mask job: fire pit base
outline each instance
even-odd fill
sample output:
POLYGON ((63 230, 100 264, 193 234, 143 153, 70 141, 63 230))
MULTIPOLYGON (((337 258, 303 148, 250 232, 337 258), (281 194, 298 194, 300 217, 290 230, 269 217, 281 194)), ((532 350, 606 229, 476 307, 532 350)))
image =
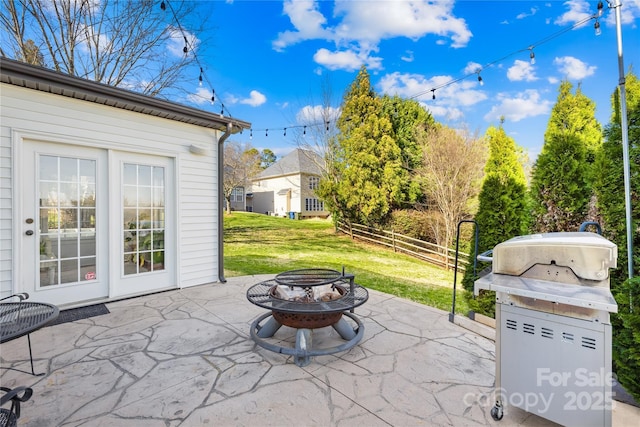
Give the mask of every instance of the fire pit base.
POLYGON ((283 325, 275 319, 271 313, 266 313, 257 318, 251 325, 251 335, 253 340, 260 346, 271 351, 294 356, 294 361, 296 365, 301 367, 306 366, 311 362, 311 357, 316 356, 333 354, 339 352, 348 350, 357 344, 362 338, 364 334, 364 326, 360 320, 353 314, 348 312, 340 313, 352 319, 357 325, 355 329, 350 326, 342 317, 335 323, 331 325, 346 342, 334 347, 318 349, 313 348, 312 341, 312 330, 307 328, 299 328, 296 332, 296 342, 294 348, 280 346, 266 340, 267 338, 271 338, 280 328, 283 325), (268 318, 264 325, 259 324, 263 321, 268 318))

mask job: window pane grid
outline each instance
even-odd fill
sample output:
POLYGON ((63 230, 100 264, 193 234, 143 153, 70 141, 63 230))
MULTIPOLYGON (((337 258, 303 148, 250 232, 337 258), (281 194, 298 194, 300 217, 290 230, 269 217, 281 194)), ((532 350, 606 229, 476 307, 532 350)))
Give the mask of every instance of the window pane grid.
POLYGON ((324 202, 316 198, 306 198, 305 201, 305 210, 308 211, 324 211, 324 202))
POLYGON ((39 285, 45 287, 87 281, 96 279, 96 218, 95 213, 96 185, 96 160, 40 155, 39 160, 39 178, 38 183, 40 204, 39 221, 39 262, 40 266, 39 285))
POLYGON ((165 200, 165 175, 164 168, 155 166, 132 164, 127 163, 123 167, 123 228, 122 232, 123 270, 124 275, 132 275, 164 270, 164 252, 165 212, 164 208, 165 200))

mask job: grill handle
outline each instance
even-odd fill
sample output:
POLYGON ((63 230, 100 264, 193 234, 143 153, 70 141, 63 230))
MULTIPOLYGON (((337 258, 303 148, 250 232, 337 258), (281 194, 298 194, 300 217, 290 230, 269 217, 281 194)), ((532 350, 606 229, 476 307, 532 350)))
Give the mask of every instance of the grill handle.
POLYGON ((477 260, 483 262, 492 262, 493 258, 492 259, 493 249, 490 250, 486 251, 478 255, 477 256, 477 260))

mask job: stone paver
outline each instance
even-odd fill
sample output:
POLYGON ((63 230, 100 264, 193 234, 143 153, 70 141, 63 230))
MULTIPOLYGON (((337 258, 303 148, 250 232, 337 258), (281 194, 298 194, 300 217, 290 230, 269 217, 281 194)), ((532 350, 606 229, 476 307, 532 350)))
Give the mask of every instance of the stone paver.
MULTIPOLYGON (((250 323, 265 311, 245 300, 247 287, 273 276, 230 278, 227 283, 201 286, 108 303, 110 314, 48 327, 32 334, 36 370, 48 372, 40 378, 7 369, 0 370, 2 386, 28 385, 34 389, 33 398, 22 406, 21 426, 38 426, 278 426, 550 426, 555 424, 515 408, 507 408, 504 419, 499 424, 490 417, 494 379, 494 343, 449 322, 445 312, 370 290, 369 302, 355 310, 365 327, 364 339, 347 352, 315 357, 307 367, 296 367, 293 358, 258 347, 249 336, 250 323)), ((28 369, 26 337, 2 345, 1 366, 28 369)), ((313 331, 313 345, 324 346, 341 340, 332 327, 313 331)), ((284 327, 273 338, 290 343, 295 342, 295 330, 284 327)))

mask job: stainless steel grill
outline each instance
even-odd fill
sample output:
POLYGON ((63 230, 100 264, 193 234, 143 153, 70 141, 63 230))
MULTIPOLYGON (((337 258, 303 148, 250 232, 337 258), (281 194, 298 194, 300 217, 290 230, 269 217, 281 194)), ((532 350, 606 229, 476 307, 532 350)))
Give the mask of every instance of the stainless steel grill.
POLYGON ((617 266, 617 246, 598 234, 586 232, 568 232, 520 236, 497 245, 492 252, 492 272, 475 282, 474 293, 483 289, 496 291, 496 403, 490 413, 496 421, 502 418, 504 408, 511 405, 564 425, 589 426, 611 426, 612 391, 611 352, 611 326, 609 314, 617 312, 617 305, 609 289, 609 269, 617 266))

